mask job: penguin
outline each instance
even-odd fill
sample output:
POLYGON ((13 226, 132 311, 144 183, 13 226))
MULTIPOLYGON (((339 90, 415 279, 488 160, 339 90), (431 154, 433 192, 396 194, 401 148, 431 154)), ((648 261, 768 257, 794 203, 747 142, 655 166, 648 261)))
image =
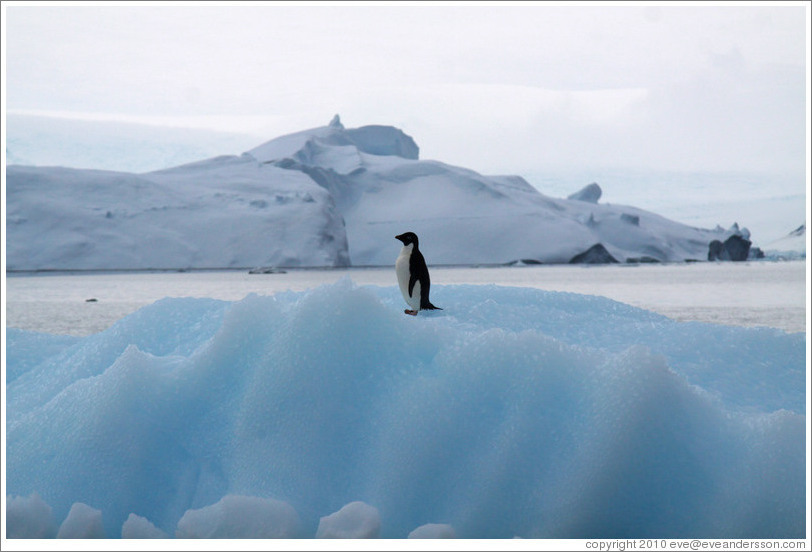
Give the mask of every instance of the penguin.
POLYGON ((406 302, 411 308, 403 311, 407 314, 414 316, 421 310, 443 310, 429 302, 430 279, 428 269, 424 258, 418 247, 418 236, 412 232, 407 232, 394 237, 403 243, 403 247, 395 263, 395 268, 400 289, 406 302))

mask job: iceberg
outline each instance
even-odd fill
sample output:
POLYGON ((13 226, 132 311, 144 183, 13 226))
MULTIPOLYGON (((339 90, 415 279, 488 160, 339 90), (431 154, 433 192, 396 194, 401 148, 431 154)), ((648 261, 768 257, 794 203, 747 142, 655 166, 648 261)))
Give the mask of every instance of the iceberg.
POLYGON ((240 155, 226 155, 163 170, 141 173, 13 165, 7 166, 7 266, 9 270, 84 269, 154 269, 377 266, 391 264, 391 237, 406 231, 416 231, 431 264, 505 264, 525 260, 548 263, 565 263, 599 242, 619 262, 643 258, 666 262, 707 259, 709 242, 729 238, 731 230, 695 228, 634 207, 599 203, 601 188, 594 182, 567 199, 547 197, 520 176, 489 176, 434 160, 420 160, 418 144, 401 130, 391 126, 371 125, 347 129, 337 116, 327 125, 275 138, 240 155))
POLYGON ((431 288, 446 310, 404 317, 398 287, 359 286, 346 278, 334 284, 271 296, 251 294, 238 301, 166 298, 149 305, 97 334, 71 340, 19 330, 7 330, 9 373, 15 376, 6 383, 8 534, 52 537, 59 522, 61 536, 303 537, 610 538, 616 537, 803 538, 806 530, 805 335, 768 328, 743 328, 677 321, 601 297, 497 286, 438 285, 431 288))

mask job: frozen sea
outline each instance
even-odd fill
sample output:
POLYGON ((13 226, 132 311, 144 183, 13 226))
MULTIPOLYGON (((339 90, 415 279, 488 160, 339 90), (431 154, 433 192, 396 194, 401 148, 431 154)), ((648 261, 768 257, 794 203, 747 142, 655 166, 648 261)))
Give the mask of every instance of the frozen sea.
MULTIPOLYGON (((447 284, 494 284, 602 296, 661 314, 678 321, 696 321, 739 326, 769 326, 792 332, 804 332, 806 328, 806 261, 785 262, 705 263, 584 266, 551 265, 512 267, 436 267, 431 270, 434 289, 447 284)), ((394 268, 375 268, 290 270, 274 274, 249 274, 245 271, 154 272, 29 274, 11 275, 7 278, 7 326, 48 333, 84 336, 102 331, 121 318, 163 297, 203 297, 232 301, 239 300, 251 293, 269 295, 284 291, 302 291, 337 281, 346 276, 358 285, 395 286, 394 268)))

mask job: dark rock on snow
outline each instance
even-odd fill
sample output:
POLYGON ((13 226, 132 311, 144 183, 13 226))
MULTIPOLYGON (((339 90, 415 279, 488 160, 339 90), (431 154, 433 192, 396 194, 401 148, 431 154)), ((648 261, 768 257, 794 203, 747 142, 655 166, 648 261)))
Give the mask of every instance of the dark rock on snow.
POLYGON ((647 263, 658 263, 662 262, 658 259, 650 256, 645 255, 640 257, 631 257, 626 259, 626 262, 630 264, 647 263))
POLYGON ((602 244, 599 243, 594 245, 584 252, 576 255, 568 262, 571 264, 596 264, 619 263, 606 249, 602 244))
POLYGON ((637 215, 632 215, 625 213, 621 213, 621 220, 627 223, 631 224, 635 226, 640 226, 640 217, 637 215))
POLYGON ((580 190, 570 195, 567 199, 588 202, 597 204, 602 194, 602 190, 598 184, 593 182, 580 190))
POLYGON ((721 260, 722 255, 724 250, 724 244, 719 240, 714 240, 709 243, 708 261, 721 260))
POLYGON ((711 241, 709 245, 708 257, 708 261, 743 261, 747 260, 750 252, 751 241, 744 238, 738 235, 732 235, 723 242, 716 240, 711 241))

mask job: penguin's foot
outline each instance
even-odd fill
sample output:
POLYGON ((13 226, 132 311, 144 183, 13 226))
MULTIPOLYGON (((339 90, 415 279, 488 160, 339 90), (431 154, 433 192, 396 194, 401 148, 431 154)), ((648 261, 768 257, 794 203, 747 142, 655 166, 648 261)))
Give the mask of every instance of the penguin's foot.
POLYGON ((417 310, 411 310, 407 309, 403 311, 405 312, 403 313, 410 315, 415 316, 419 313, 418 312, 417 310))

